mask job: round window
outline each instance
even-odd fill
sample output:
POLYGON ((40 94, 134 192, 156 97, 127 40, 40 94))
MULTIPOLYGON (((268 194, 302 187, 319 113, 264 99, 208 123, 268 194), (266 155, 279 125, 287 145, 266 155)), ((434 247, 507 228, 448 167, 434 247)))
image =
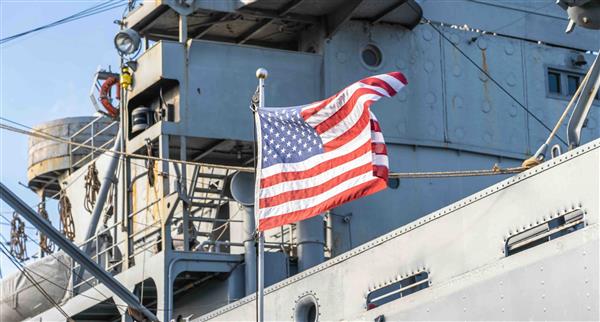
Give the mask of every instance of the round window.
POLYGON ((380 66, 382 62, 382 55, 381 51, 377 46, 370 44, 368 45, 362 50, 361 55, 362 60, 365 65, 372 68, 375 68, 380 66))
POLYGON ((318 322, 318 307, 317 302, 315 297, 311 295, 306 295, 298 300, 296 304, 295 312, 294 317, 294 321, 299 322, 318 322))

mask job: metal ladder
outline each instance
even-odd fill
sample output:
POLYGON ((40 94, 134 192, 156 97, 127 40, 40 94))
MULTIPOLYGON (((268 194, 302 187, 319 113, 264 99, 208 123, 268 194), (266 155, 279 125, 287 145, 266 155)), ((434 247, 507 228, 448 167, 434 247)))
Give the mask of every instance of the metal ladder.
POLYGON ((190 225, 194 225, 197 231, 197 236, 205 237, 211 239, 215 230, 219 227, 225 224, 227 220, 216 218, 220 207, 230 200, 225 194, 224 190, 226 178, 230 174, 230 170, 224 170, 224 173, 215 173, 216 168, 210 168, 195 166, 193 173, 190 188, 188 191, 188 197, 190 201, 190 225))

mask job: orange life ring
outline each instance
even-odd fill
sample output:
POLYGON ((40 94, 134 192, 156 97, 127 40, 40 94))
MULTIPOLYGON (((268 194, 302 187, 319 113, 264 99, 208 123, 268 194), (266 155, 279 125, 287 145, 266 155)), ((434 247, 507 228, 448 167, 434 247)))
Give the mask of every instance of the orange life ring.
POLYGON ((118 116, 118 109, 112 105, 110 98, 111 98, 110 93, 111 87, 116 85, 116 98, 120 100, 120 86, 118 78, 114 77, 110 77, 105 80, 101 86, 100 93, 100 101, 106 110, 108 114, 112 117, 118 116))

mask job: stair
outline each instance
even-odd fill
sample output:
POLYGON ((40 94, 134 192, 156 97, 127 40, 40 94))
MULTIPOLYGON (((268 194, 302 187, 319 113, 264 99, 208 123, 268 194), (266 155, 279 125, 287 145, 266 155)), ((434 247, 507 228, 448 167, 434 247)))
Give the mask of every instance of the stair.
POLYGON ((229 170, 221 170, 213 168, 200 167, 196 167, 193 172, 188 198, 191 202, 190 217, 190 224, 195 226, 197 231, 197 236, 209 238, 213 237, 215 228, 219 227, 226 223, 224 220, 216 219, 217 214, 221 206, 230 200, 224 194, 224 190, 225 181, 230 172, 229 170))

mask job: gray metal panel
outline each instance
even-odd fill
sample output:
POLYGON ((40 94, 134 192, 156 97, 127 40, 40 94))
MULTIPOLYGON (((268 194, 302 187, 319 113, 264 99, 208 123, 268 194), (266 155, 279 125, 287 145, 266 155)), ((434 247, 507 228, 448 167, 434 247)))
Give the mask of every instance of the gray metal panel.
POLYGON ((408 80, 408 86, 393 98, 381 100, 373 105, 372 109, 381 124, 387 142, 400 142, 396 139, 407 139, 412 142, 444 141, 444 119, 440 48, 440 39, 438 35, 420 26, 410 32, 400 28, 383 25, 370 27, 366 24, 352 22, 345 25, 325 47, 324 57, 325 97, 332 95, 349 84, 368 76, 397 70, 403 72, 408 80), (362 48, 371 43, 376 44, 382 51, 383 62, 379 68, 371 68, 362 63, 361 56, 362 48))
MULTIPOLYGON (((448 129, 448 138, 449 142, 515 153, 528 154, 527 139, 527 115, 523 109, 482 73, 455 48, 447 41, 443 41, 444 71, 448 129)), ((447 28, 442 28, 448 38, 495 79, 520 102, 525 102, 524 83, 520 41, 503 37, 491 36, 447 28)), ((541 95, 540 91, 534 94, 541 95)))
MULTIPOLYGON (((545 257, 554 257, 569 253, 573 250, 596 250, 587 246, 598 242, 600 169, 599 164, 600 139, 557 158, 457 202, 311 269, 266 289, 266 319, 271 320, 288 320, 298 298, 310 291, 319 299, 320 320, 354 319, 366 313, 366 296, 369 291, 423 270, 429 272, 430 288, 398 301, 408 307, 436 299, 433 289, 465 287, 459 281, 470 274, 494 265, 499 269, 492 275, 501 275, 510 262, 522 263, 545 257), (504 254, 504 240, 516 232, 577 207, 584 211, 587 228, 507 258, 504 254)), ((254 296, 250 296, 205 316, 200 320, 239 320, 254 313, 254 296)), ((598 303, 598 286, 597 261, 593 255, 589 260, 580 258, 572 264, 580 269, 573 268, 570 273, 589 276, 591 303, 598 303), (589 263, 590 274, 584 271, 585 263, 589 263)), ((529 294, 521 291, 526 285, 534 293, 541 281, 535 277, 512 281, 506 294, 515 294, 516 301, 525 301, 529 294)), ((446 306, 444 319, 477 319, 489 312, 485 305, 472 305, 475 315, 464 317, 459 308, 446 306)), ((545 290, 553 297, 566 296, 588 303, 587 295, 578 289, 549 287, 545 290)), ((598 318, 597 304, 591 304, 590 310, 572 315, 592 320, 598 318)), ((552 304, 568 313, 582 308, 567 306, 571 300, 552 304)), ((518 310, 511 317, 518 320, 530 319, 530 311, 518 310)), ((561 285, 564 276, 551 275, 547 283, 561 285)), ((499 311, 487 318, 503 319, 499 311)))
POLYGON ((495 320, 516 321, 521 320, 540 321, 544 320, 565 321, 596 321, 600 318, 598 296, 599 289, 598 270, 599 251, 597 237, 599 228, 595 226, 575 235, 569 236, 502 260, 477 270, 469 272, 450 281, 415 294, 409 298, 389 303, 349 319, 350 320, 371 320, 383 314, 388 321, 417 320, 463 320, 474 321, 495 320))
POLYGON ((250 99, 256 88, 255 70, 260 67, 268 68, 270 80, 266 81, 266 106, 289 106, 305 104, 321 98, 321 69, 322 59, 320 55, 284 51, 248 46, 242 46, 202 41, 193 41, 189 52, 189 109, 186 113, 181 125, 190 136, 211 137, 244 140, 253 140, 253 123, 252 114, 249 109, 250 99), (203 126, 198 126, 200 121, 203 126))
MULTIPOLYGON (((388 189, 373 195, 350 202, 334 209, 334 243, 333 251, 336 255, 347 251, 359 245, 409 223, 429 213, 496 183, 508 176, 489 176, 485 177, 426 179, 400 179, 400 186, 396 189, 388 189), (346 220, 342 219, 349 214, 353 214, 346 220)), ((390 160, 390 168, 402 172, 425 171, 449 171, 459 169, 481 169, 490 168, 495 162, 501 167, 520 166, 520 160, 509 159, 466 152, 459 152, 435 148, 421 147, 412 147, 404 145, 388 144, 388 154, 393 156, 390 160)))
MULTIPOLYGON (((527 97, 527 104, 531 110, 547 124, 554 125, 557 121, 568 103, 569 98, 549 95, 547 89, 547 68, 553 68, 580 74, 585 74, 592 63, 595 56, 591 54, 583 54, 588 63, 581 67, 575 67, 570 63, 573 56, 581 53, 559 48, 553 48, 540 44, 522 42, 525 73, 528 81, 526 85, 527 97)), ((587 142, 600 136, 600 128, 598 122, 600 114, 600 101, 596 100, 590 112, 587 125, 582 132, 583 142, 587 142)), ((530 151, 536 151, 544 142, 548 136, 548 132, 541 128, 540 124, 531 118, 529 122, 530 134, 530 151)), ((557 134, 566 141, 566 127, 567 119, 557 134)), ((552 144, 559 143, 558 139, 554 139, 552 144)))
POLYGON ((478 29, 530 40, 587 50, 596 50, 600 41, 600 32, 577 27, 572 34, 563 33, 567 25, 567 14, 552 0, 524 1, 468 0, 444 1, 423 0, 419 2, 423 10, 424 17, 431 20, 460 26, 467 25, 472 28, 478 29))

